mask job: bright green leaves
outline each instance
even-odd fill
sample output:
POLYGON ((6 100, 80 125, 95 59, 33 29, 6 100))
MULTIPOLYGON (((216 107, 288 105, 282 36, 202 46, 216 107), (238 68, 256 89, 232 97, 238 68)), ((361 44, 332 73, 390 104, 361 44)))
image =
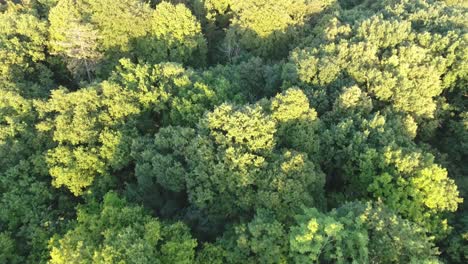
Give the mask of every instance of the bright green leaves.
POLYGON ((333 5, 334 0, 286 0, 282 1, 264 0, 259 1, 243 0, 238 1, 228 0, 197 0, 193 3, 195 14, 202 19, 205 34, 209 42, 211 60, 235 61, 249 54, 267 59, 281 59, 311 31, 314 18, 327 8, 333 5))
POLYGON ((277 1, 264 0, 260 1, 232 1, 231 6, 233 17, 226 36, 225 51, 229 57, 238 55, 241 48, 252 53, 257 56, 278 58, 285 55, 288 51, 289 45, 293 42, 307 30, 309 20, 314 15, 322 11, 334 1, 320 1, 296 0, 277 1))
MULTIPOLYGON (((432 118, 437 106, 435 98, 465 75, 466 69, 457 65, 453 59, 465 53, 460 44, 466 42, 463 32, 456 30, 442 34, 432 32, 434 26, 429 24, 420 29, 420 20, 429 18, 417 16, 429 15, 433 10, 426 6, 420 6, 417 13, 404 15, 404 8, 416 8, 409 3, 405 2, 394 8, 388 7, 369 18, 364 16, 361 21, 353 17, 356 11, 343 11, 341 23, 338 25, 336 20, 325 20, 321 23, 327 23, 326 30, 322 35, 324 42, 311 41, 308 48, 298 49, 291 53, 290 58, 291 63, 285 68, 284 77, 291 80, 293 84, 308 87, 312 89, 319 87, 332 88, 345 85, 357 84, 371 95, 373 99, 389 103, 398 111, 402 111, 418 117, 432 118)), ((438 21, 442 23, 450 23, 458 17, 457 13, 453 13, 446 21, 438 21)), ((437 7, 440 12, 442 7, 437 7)))
POLYGON ((303 263, 331 261, 338 263, 347 263, 350 259, 359 263, 375 262, 382 263, 420 261, 434 261, 438 263, 435 257, 438 253, 432 241, 419 226, 401 218, 384 207, 379 203, 374 204, 349 203, 326 214, 319 212, 315 209, 304 209, 303 213, 296 216, 296 224, 291 229, 289 236, 292 259, 297 263, 303 263))
POLYGON ((37 119, 36 113, 33 107, 32 101, 25 98, 14 92, 4 91, 0 90, 0 173, 8 169, 13 166, 16 166, 19 161, 26 159, 31 155, 43 150, 43 143, 48 141, 47 137, 34 131, 34 126, 37 119))
POLYGON ((35 118, 32 112, 32 106, 31 101, 24 98, 18 94, 13 92, 3 91, 3 89, 0 93, 0 114, 1 120, 0 125, 0 143, 3 145, 8 138, 12 138, 24 132, 27 128, 29 123, 31 123, 35 118))
POLYGON ((200 24, 192 14, 189 9, 182 4, 173 5, 167 2, 162 2, 156 6, 156 10, 153 13, 150 22, 150 26, 148 30, 148 34, 141 40, 137 40, 137 44, 136 54, 138 59, 150 63, 158 63, 162 61, 170 61, 200 66, 204 65, 207 51, 206 42, 201 32, 201 28, 200 24))
POLYGON ((424 153, 422 149, 412 141, 415 133, 415 122, 407 116, 400 116, 386 110, 383 114, 368 114, 364 112, 355 112, 350 106, 355 105, 368 106, 369 98, 354 88, 344 89, 333 107, 336 112, 330 113, 327 117, 322 119, 329 128, 323 133, 322 148, 329 150, 328 155, 322 156, 323 168, 326 173, 333 176, 328 183, 347 199, 358 199, 371 196, 375 199, 381 199, 388 207, 411 220, 420 224, 432 232, 440 232, 437 238, 442 238, 447 230, 447 226, 442 217, 445 212, 454 212, 461 201, 455 183, 447 177, 447 171, 434 163, 434 156, 428 153, 424 153))
POLYGON ((302 151, 308 154, 310 158, 314 158, 318 153, 320 144, 319 142, 318 129, 321 127, 315 110, 309 106, 309 101, 305 94, 300 90, 296 88, 291 88, 283 93, 277 95, 272 99, 270 109, 272 116, 276 121, 278 125, 278 135, 277 137, 280 145, 302 151))
MULTIPOLYGON (((186 191, 190 203, 215 218, 240 217, 243 213, 259 208, 268 208, 276 212, 281 219, 287 218, 302 205, 309 204, 323 205, 323 195, 324 175, 305 153, 294 150, 294 147, 300 148, 299 139, 289 150, 276 145, 276 141, 286 141, 287 134, 279 133, 277 129, 284 125, 281 120, 291 118, 290 123, 297 130, 315 137, 316 112, 309 108, 307 99, 301 91, 292 89, 272 100, 271 107, 268 102, 240 107, 223 103, 201 119, 196 130, 179 127, 162 128, 156 135, 154 141, 143 139, 135 143, 133 154, 137 161, 136 174, 141 190, 145 190, 145 183, 153 186, 157 183, 165 189, 176 192, 186 191), (299 112, 296 116, 286 117, 285 110, 299 112), (310 129, 306 122, 310 122, 310 129)), ((319 142, 313 141, 308 143, 311 149, 315 150, 319 142)))
POLYGON ((373 108, 373 104, 371 98, 357 86, 353 86, 344 88, 342 93, 338 97, 335 102, 333 106, 335 112, 344 113, 348 114, 354 112, 366 114, 364 113, 370 113, 373 108))
MULTIPOLYGON (((99 175, 108 176, 111 172, 125 168, 130 160, 130 146, 134 137, 138 135, 138 131, 155 131, 159 126, 167 124, 183 124, 187 126, 196 124, 205 111, 209 110, 220 101, 212 85, 205 83, 203 78, 189 70, 185 70, 181 65, 173 63, 165 63, 153 65, 136 65, 122 59, 121 64, 108 81, 72 92, 60 89, 54 91, 49 101, 38 101, 36 105, 42 121, 36 127, 41 131, 50 131, 53 140, 58 144, 48 152, 48 162, 55 186, 67 186, 76 195, 80 195, 94 180, 99 175)), ((251 125, 251 133, 254 133, 256 123, 251 125)), ((273 129, 274 123, 266 129, 273 129)), ((252 145, 256 138, 251 138, 252 145)))
POLYGON ((253 204, 255 184, 260 178, 259 174, 266 165, 266 157, 272 150, 274 146, 273 136, 275 123, 264 114, 260 106, 248 106, 241 108, 236 108, 231 105, 224 104, 217 108, 201 122, 200 136, 194 139, 191 149, 191 161, 193 170, 188 178, 189 198, 195 204, 199 207, 213 212, 218 215, 236 213, 240 210, 248 210, 253 204))
POLYGON ((48 152, 47 164, 48 163, 50 167, 49 172, 54 179, 52 184, 56 187, 67 186, 73 194, 78 195, 82 194, 83 190, 84 189, 92 184, 96 176, 105 173, 105 163, 100 160, 96 150, 79 147, 75 149, 71 149, 67 147, 58 147, 48 152))
POLYGON ((50 44, 52 51, 63 56, 67 62, 69 70, 79 78, 80 72, 85 72, 90 82, 92 75, 96 72, 101 75, 108 73, 121 57, 125 56, 135 58, 142 62, 155 63, 170 61, 195 65, 204 65, 206 54, 206 44, 201 31, 201 27, 188 8, 181 4, 175 5, 165 2, 158 5, 155 10, 151 9, 148 4, 135 0, 102 1, 88 0, 81 0, 76 3, 68 0, 62 0, 51 10, 49 18, 51 25, 49 30, 51 37, 50 44))
POLYGON ((56 129, 58 131, 54 133, 53 138, 55 141, 62 142, 68 141, 72 144, 78 144, 91 141, 92 139, 96 140, 99 132, 95 130, 98 120, 98 115, 97 111, 100 105, 98 98, 98 92, 94 89, 83 89, 73 93, 69 93, 65 90, 55 90, 52 95, 51 99, 48 104, 43 103, 39 103, 38 107, 39 113, 44 113, 44 114, 56 112, 59 114, 55 120, 48 120, 44 123, 40 125, 39 129, 44 130, 56 129))
POLYGON ((429 263, 439 263, 435 258, 439 253, 433 242, 433 237, 428 236, 425 230, 416 223, 403 219, 398 215, 394 213, 387 207, 383 206, 380 202, 367 204, 353 202, 355 203, 348 203, 333 211, 331 214, 340 217, 341 221, 345 219, 355 217, 354 221, 367 230, 368 240, 368 247, 369 261, 379 263, 422 261, 433 261, 429 263))
POLYGON ((287 90, 284 94, 279 94, 272 100, 271 105, 272 117, 278 121, 278 122, 285 123, 292 120, 304 119, 308 119, 311 121, 315 120, 317 115, 313 109, 309 109, 309 103, 308 99, 305 95, 300 89, 296 88, 292 88, 287 90))
POLYGON ((52 9, 49 15, 49 19, 51 26, 49 27, 50 41, 49 45, 51 53, 62 56, 66 62, 68 70, 78 79, 84 76, 90 83, 92 80, 92 75, 96 68, 98 62, 103 57, 102 53, 98 50, 99 46, 99 37, 97 29, 94 25, 83 23, 79 9, 79 5, 75 5, 74 1, 64 0, 58 2, 57 6, 52 9))
POLYGON ((207 115, 206 122, 206 126, 210 131, 210 135, 215 143, 227 149, 232 148, 244 149, 249 152, 256 153, 263 153, 271 151, 273 147, 273 135, 275 132, 275 123, 267 117, 259 106, 248 106, 238 109, 231 105, 223 104, 207 115))
MULTIPOLYGON (((46 24, 45 22, 41 21, 31 14, 23 13, 19 10, 17 11, 12 8, 4 12, 1 17, 2 21, 2 51, 3 55, 9 54, 18 56, 23 59, 19 61, 11 61, 11 63, 16 63, 20 64, 22 63, 43 61, 45 57, 44 51, 46 24)), ((11 56, 5 56, 4 60, 11 56)), ((5 64, 9 64, 5 60, 5 64)))
POLYGON ((376 177, 368 189, 374 196, 382 199, 391 208, 415 222, 419 223, 429 230, 440 236, 444 236, 448 231, 446 220, 441 219, 441 212, 453 212, 457 210, 458 204, 462 202, 457 187, 452 179, 447 178, 447 171, 439 166, 431 162, 433 158, 429 155, 421 157, 419 153, 404 154, 401 150, 396 151, 388 149, 384 154, 387 167, 382 175, 376 177))
POLYGON ((459 208, 466 191, 466 97, 468 47, 466 10, 456 1, 402 0, 275 0, 151 0, 50 0, 0 1, 0 100, 0 262, 11 263, 324 263, 436 263, 439 256, 449 262, 463 262, 466 238, 466 208, 459 208), (116 193, 147 208, 128 203, 116 193), (54 83, 67 86, 52 90, 54 83), (199 248, 191 233, 203 244, 199 248))
POLYGON ((450 109, 458 109, 459 101, 455 98, 453 108, 441 97, 450 91, 459 96, 464 83, 465 69, 456 63, 463 54, 466 31, 459 12, 456 8, 448 10, 442 5, 432 5, 424 1, 391 1, 387 4, 362 2, 356 8, 346 9, 340 8, 340 15, 325 17, 319 22, 325 31, 317 31, 317 38, 306 39, 304 43, 308 48, 298 48, 290 54, 290 61, 283 69, 284 86, 296 85, 304 89, 312 104, 320 114, 326 132, 322 133, 321 142, 321 164, 328 177, 327 185, 332 193, 328 201, 337 206, 345 199, 368 198, 381 199, 390 208, 405 217, 422 225, 440 240, 447 234, 448 228, 444 215, 448 212, 455 212, 461 200, 455 183, 447 177, 447 172, 434 162, 434 156, 427 153, 428 149, 417 145, 413 140, 430 126, 444 127, 440 120, 436 119, 426 124, 421 121, 444 115, 458 115, 458 110, 449 114, 450 109), (372 10, 364 13, 360 8, 372 10))
POLYGON ((54 238, 51 242, 51 263, 155 263, 192 263, 194 256, 194 249, 197 243, 190 235, 187 228, 181 223, 168 224, 162 223, 151 217, 140 207, 128 204, 125 200, 121 199, 114 193, 107 193, 101 206, 93 203, 86 207, 82 206, 78 210, 78 217, 76 225, 61 238, 54 238))
POLYGON ((325 183, 325 175, 321 172, 320 168, 311 161, 305 153, 290 151, 285 151, 279 155, 274 156, 274 161, 270 161, 269 165, 259 181, 260 190, 257 195, 258 203, 263 208, 267 208, 276 212, 279 220, 288 219, 292 213, 299 211, 301 205, 308 205, 312 204, 319 208, 324 208, 323 187, 325 183))
POLYGON ((317 86, 327 86, 344 81, 341 74, 345 73, 362 86, 367 87, 367 91, 378 99, 384 101, 390 101, 396 109, 419 116, 431 116, 436 106, 433 98, 441 93, 443 89, 440 79, 445 70, 445 62, 443 58, 438 56, 431 57, 426 49, 415 46, 407 46, 394 49, 392 53, 386 53, 382 56, 377 54, 378 48, 372 44, 357 43, 348 46, 331 44, 322 46, 323 51, 311 50, 306 52, 302 51, 293 54, 291 58, 297 66, 297 77, 308 85, 317 86), (356 55, 360 53, 359 58, 351 58, 356 55), (380 61, 377 56, 381 56, 380 61))
POLYGON ((191 70, 182 68, 182 65, 175 63, 163 63, 154 65, 142 64, 133 64, 128 60, 121 60, 121 64, 109 79, 121 85, 137 92, 138 99, 143 106, 151 108, 157 112, 165 112, 160 116, 161 122, 165 125, 180 125, 191 126, 195 125, 205 112, 212 109, 214 105, 220 104, 221 100, 226 98, 217 86, 213 84, 203 76, 191 70))
POLYGON ((49 69, 45 66, 46 54, 45 48, 47 40, 47 24, 26 10, 12 5, 5 11, 0 13, 0 82, 1 90, 14 91, 27 98, 34 97, 41 97, 47 95, 48 91, 52 84, 51 73, 49 69))
POLYGON ((346 263, 347 258, 360 263, 364 263, 368 261, 368 256, 367 248, 368 240, 366 231, 362 226, 362 222, 357 219, 353 219, 351 214, 346 218, 341 218, 326 215, 319 212, 315 209, 305 209, 303 214, 296 216, 297 226, 291 227, 290 239, 290 243, 292 259, 297 263, 319 263, 323 261, 334 261, 337 263, 346 263))
POLYGON ((412 261, 433 261, 429 263, 438 263, 436 257, 439 253, 433 242, 433 238, 427 236, 424 229, 413 223, 403 219, 389 210, 380 203, 365 203, 355 202, 346 204, 329 212, 321 212, 314 208, 308 208, 304 207, 294 214, 294 221, 285 225, 271 210, 257 210, 252 220, 236 224, 225 232, 221 239, 212 244, 205 244, 201 256, 213 263, 348 263, 352 261, 358 263, 366 263, 370 262, 381 263, 408 263, 412 261))
POLYGON ((68 187, 76 195, 81 194, 86 187, 90 186, 96 176, 107 172, 109 168, 120 169, 130 160, 128 155, 131 139, 135 134, 135 129, 126 125, 133 117, 143 111, 143 107, 139 104, 137 92, 124 89, 115 84, 106 82, 95 87, 91 87, 67 94, 66 90, 58 90, 54 91, 50 100, 46 102, 38 102, 37 106, 42 122, 37 125, 38 129, 42 131, 51 131, 53 140, 59 145, 49 151, 47 160, 50 168, 50 172, 54 179, 54 185, 58 187, 64 185, 68 187))
POLYGON ((114 52, 114 49, 123 52, 130 50, 133 41, 138 38, 145 36, 147 32, 147 27, 152 11, 146 2, 135 0, 85 0, 81 0, 73 6, 78 6, 82 17, 87 22, 95 26, 99 33, 99 42, 106 51, 114 52))
POLYGON ((374 81, 369 88, 369 92, 374 93, 379 100, 386 101, 393 101, 393 106, 397 109, 405 112, 412 113, 417 116, 431 116, 436 108, 436 104, 432 99, 443 91, 443 87, 440 82, 440 79, 443 74, 445 61, 440 57, 430 57, 426 50, 416 46, 406 46, 393 51, 389 57, 383 59, 380 63, 381 72, 374 72, 370 71, 368 77, 374 81))
POLYGON ((225 262, 230 263, 287 263, 288 257, 288 252, 286 230, 285 226, 280 222, 276 220, 275 216, 271 211, 265 210, 258 210, 255 216, 251 222, 236 225, 233 229, 225 233, 218 245, 225 250, 225 262))
POLYGON ((61 55, 67 63, 68 69, 79 79, 84 73, 89 82, 96 71, 110 71, 102 64, 110 63, 112 67, 117 61, 115 56, 120 57, 131 49, 132 41, 136 38, 142 37, 148 32, 147 25, 151 12, 150 7, 137 0, 104 1, 84 0, 76 1, 60 0, 55 7, 51 9, 49 17, 50 24, 50 48, 53 53, 61 55), (103 58, 109 60, 104 63, 103 58))
POLYGON ((394 47, 402 42, 411 38, 410 34, 411 30, 411 24, 409 21, 387 20, 384 19, 383 14, 378 16, 374 16, 362 22, 357 28, 356 37, 362 40, 384 49, 387 48, 394 47))

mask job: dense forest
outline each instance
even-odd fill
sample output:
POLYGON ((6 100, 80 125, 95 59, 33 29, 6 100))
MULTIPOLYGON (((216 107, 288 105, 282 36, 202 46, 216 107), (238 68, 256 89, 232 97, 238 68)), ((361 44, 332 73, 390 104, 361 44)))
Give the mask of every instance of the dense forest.
POLYGON ((139 264, 206 263, 468 263, 468 206, 462 202, 468 191, 468 0, 73 0, 0 0, 0 263, 130 263, 139 264))

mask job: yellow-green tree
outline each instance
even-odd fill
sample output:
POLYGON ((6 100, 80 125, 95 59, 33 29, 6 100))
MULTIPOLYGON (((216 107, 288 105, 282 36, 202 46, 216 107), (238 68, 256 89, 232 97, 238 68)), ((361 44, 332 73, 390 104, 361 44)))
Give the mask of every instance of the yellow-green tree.
POLYGON ((67 232, 63 237, 54 237, 51 241, 50 263, 58 264, 63 263, 172 263, 192 263, 194 256, 194 249, 198 243, 191 238, 188 228, 181 222, 170 224, 163 223, 152 217, 141 207, 129 204, 114 193, 107 193, 101 205, 93 201, 87 206, 79 206, 78 211, 77 221, 72 229, 67 232))
POLYGON ((24 7, 11 4, 5 11, 0 12, 0 90, 19 92, 21 96, 28 97, 45 97, 54 84, 51 77, 52 73, 46 65, 47 23, 35 16, 34 12, 24 7))

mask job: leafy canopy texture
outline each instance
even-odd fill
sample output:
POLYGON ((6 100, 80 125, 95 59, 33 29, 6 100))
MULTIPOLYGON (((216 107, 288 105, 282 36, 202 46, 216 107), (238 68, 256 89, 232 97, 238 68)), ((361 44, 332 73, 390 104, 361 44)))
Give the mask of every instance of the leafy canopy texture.
POLYGON ((90 82, 97 75, 108 73, 117 62, 122 53, 144 62, 156 63, 164 61, 171 61, 196 65, 204 65, 206 53, 206 44, 199 24, 188 8, 180 4, 176 5, 166 2, 160 3, 154 10, 140 0, 108 0, 104 1, 92 0, 60 0, 50 12, 49 18, 50 24, 49 32, 51 37, 50 47, 53 52, 62 56, 66 61, 70 71, 79 77, 84 71, 90 82))
POLYGON ((385 263, 468 263, 468 208, 464 199, 468 194, 468 5, 462 0, 27 0, 0 0, 0 263, 127 263, 186 264, 385 263))
MULTIPOLYGON (((182 127, 169 127, 161 129, 152 142, 142 141, 134 144, 137 158, 137 166, 135 171, 141 185, 152 182, 172 191, 186 191, 190 202, 216 217, 231 216, 238 216, 259 206, 277 210, 286 218, 290 210, 304 204, 316 203, 323 198, 324 175, 308 157, 306 153, 277 146, 276 141, 280 134, 276 135, 278 123, 273 116, 284 115, 282 107, 273 110, 273 114, 269 114, 261 105, 250 105, 242 107, 226 104, 222 104, 202 118, 196 130, 182 127)), ((289 107, 308 107, 308 102, 300 90, 290 90, 278 98, 290 98, 289 107), (295 103, 293 96, 298 93, 305 101, 295 103)), ((307 117, 313 123, 317 117, 312 115, 307 117)), ((311 109, 305 108, 306 113, 316 113, 311 109)), ((283 103, 278 103, 275 98, 272 104, 276 106, 283 103)))
POLYGON ((74 228, 68 232, 61 238, 54 238, 51 242, 52 247, 50 263, 179 263, 189 263, 193 260, 196 241, 192 239, 186 227, 181 223, 165 224, 147 215, 141 207, 127 204, 125 200, 121 199, 114 193, 109 193, 104 196, 103 205, 92 204, 85 208, 78 208, 77 222, 74 228))

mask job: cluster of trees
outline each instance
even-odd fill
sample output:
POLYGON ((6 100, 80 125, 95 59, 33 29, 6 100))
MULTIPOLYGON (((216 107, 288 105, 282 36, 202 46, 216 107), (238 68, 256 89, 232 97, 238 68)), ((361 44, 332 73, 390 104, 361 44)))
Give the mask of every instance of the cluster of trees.
POLYGON ((468 191, 468 117, 466 96, 468 92, 468 13, 466 1, 404 0, 155 0, 0 0, 0 263, 466 263, 468 259, 468 207, 462 202, 468 191))

